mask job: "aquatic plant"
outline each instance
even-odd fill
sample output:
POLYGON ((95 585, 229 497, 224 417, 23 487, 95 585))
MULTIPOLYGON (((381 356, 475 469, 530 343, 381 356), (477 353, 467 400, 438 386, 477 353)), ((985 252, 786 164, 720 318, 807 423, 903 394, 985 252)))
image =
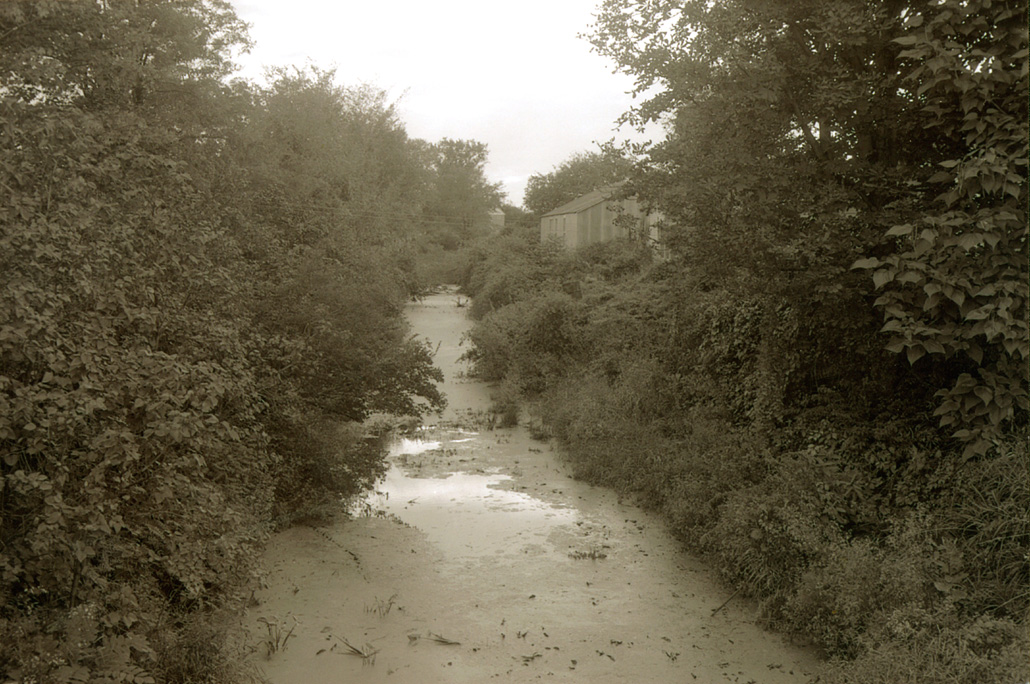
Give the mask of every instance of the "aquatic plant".
POLYGON ((365 606, 365 614, 377 614, 381 619, 388 615, 395 604, 397 595, 393 594, 389 598, 385 600, 375 597, 373 603, 365 606))
POLYGON ((267 631, 267 635, 263 643, 266 649, 266 657, 270 657, 277 652, 284 651, 295 629, 299 622, 295 616, 289 614, 282 620, 276 617, 260 617, 257 621, 265 625, 267 631), (292 620, 292 623, 287 630, 287 620, 292 620))

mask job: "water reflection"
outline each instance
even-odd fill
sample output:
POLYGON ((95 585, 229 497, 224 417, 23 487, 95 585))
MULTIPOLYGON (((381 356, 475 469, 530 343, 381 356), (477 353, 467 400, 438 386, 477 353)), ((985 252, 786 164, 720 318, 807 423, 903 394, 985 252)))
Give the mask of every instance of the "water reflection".
POLYGON ((390 450, 390 455, 418 455, 423 453, 440 449, 443 444, 439 441, 429 441, 418 438, 412 439, 402 436, 390 450))
POLYGON ((545 541, 554 528, 574 522, 578 515, 575 510, 550 504, 505 486, 512 478, 495 470, 468 472, 452 466, 441 470, 435 466, 428 474, 410 458, 437 452, 442 456, 458 457, 477 448, 476 439, 465 434, 455 439, 434 440, 399 438, 390 450, 392 464, 385 477, 367 501, 370 506, 421 530, 447 556, 455 560, 529 553, 559 553, 545 541))

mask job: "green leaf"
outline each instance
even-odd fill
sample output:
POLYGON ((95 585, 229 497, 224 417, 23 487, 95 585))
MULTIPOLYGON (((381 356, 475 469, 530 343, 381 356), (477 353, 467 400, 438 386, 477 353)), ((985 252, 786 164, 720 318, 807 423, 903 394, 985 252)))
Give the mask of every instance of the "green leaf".
POLYGON ((978 321, 987 319, 996 307, 994 304, 987 304, 970 312, 963 317, 963 320, 970 321, 978 321))
POLYGON ((995 283, 989 283, 976 292, 976 296, 981 297, 989 297, 995 295, 997 292, 997 287, 995 283))
POLYGON ((927 353, 921 345, 914 344, 909 346, 906 352, 907 358, 910 364, 913 365, 927 353))
POLYGON ((967 355, 979 366, 983 360, 983 350, 978 344, 972 343, 966 349, 967 355))
POLYGON ((907 342, 903 339, 898 338, 896 339, 892 339, 885 347, 885 349, 893 353, 900 353, 907 347, 907 342))
POLYGON ((968 233, 958 237, 958 243, 961 248, 967 251, 973 250, 983 242, 983 236, 978 233, 968 233))
POLYGON ((896 225, 892 227, 886 232, 886 236, 893 237, 905 236, 912 234, 914 230, 914 226, 910 224, 902 224, 900 225, 896 225))
POLYGON ((981 385, 974 388, 973 393, 982 400, 985 405, 990 405, 994 398, 994 393, 987 387, 981 385))
POLYGON ((876 290, 893 280, 896 274, 896 269, 881 269, 873 272, 873 279, 876 290))
POLYGON ((872 258, 859 259, 852 264, 850 270, 875 268, 881 265, 882 262, 879 259, 870 257, 872 258))

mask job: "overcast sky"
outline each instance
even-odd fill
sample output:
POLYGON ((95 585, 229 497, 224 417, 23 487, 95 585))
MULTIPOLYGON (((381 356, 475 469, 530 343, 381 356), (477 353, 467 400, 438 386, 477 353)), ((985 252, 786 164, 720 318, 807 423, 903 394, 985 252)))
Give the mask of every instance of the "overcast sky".
POLYGON ((255 49, 244 58, 244 76, 260 79, 264 65, 302 65, 309 59, 321 67, 335 66, 341 85, 372 84, 390 93, 410 136, 435 141, 444 137, 476 140, 488 144, 490 160, 486 173, 491 181, 502 183, 509 202, 521 206, 526 180, 533 173, 547 173, 574 153, 596 149, 595 141, 644 137, 630 130, 616 131, 615 120, 632 105, 630 77, 613 74, 613 64, 591 52, 589 43, 579 35, 588 32, 598 0, 528 0, 496 2, 484 0, 232 0, 240 17, 250 23, 255 49))

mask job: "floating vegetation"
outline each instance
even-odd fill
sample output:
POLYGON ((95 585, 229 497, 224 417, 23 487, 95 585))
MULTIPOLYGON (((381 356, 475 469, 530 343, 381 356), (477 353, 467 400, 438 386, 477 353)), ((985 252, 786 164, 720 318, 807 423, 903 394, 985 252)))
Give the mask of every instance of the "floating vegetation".
MULTIPOLYGON (((425 639, 442 645, 461 645, 460 642, 452 640, 432 632, 429 632, 425 639)), ((416 644, 422 637, 418 634, 408 634, 407 637, 409 641, 409 644, 416 644)))
POLYGON ((443 645, 460 645, 460 642, 449 639, 442 636, 433 632, 429 632, 427 639, 443 645))
POLYGON ((569 553, 569 557, 576 560, 588 559, 593 560, 598 560, 605 559, 608 555, 600 549, 592 549, 588 551, 583 551, 577 550, 569 553))
POLYGON ((362 658, 362 664, 371 666, 375 664, 375 658, 379 651, 367 643, 363 647, 359 648, 353 645, 346 638, 338 637, 345 650, 343 654, 362 658))

